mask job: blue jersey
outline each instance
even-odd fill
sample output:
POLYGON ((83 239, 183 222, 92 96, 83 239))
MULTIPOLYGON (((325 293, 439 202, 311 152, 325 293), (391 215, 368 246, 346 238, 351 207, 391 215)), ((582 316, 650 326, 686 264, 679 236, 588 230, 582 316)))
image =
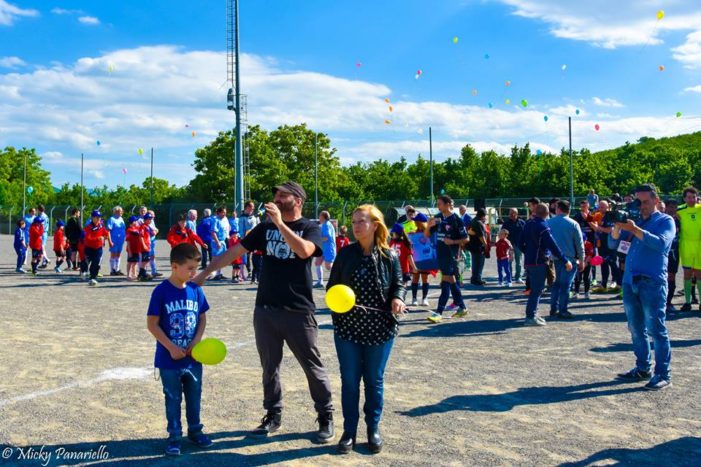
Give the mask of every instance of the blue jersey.
POLYGON ((336 253, 335 230, 333 224, 328 221, 320 225, 322 239, 327 237, 327 240, 323 241, 322 246, 323 255, 325 260, 329 258, 335 257, 336 253))
POLYGON ((108 219, 106 227, 110 232, 111 238, 114 244, 121 244, 124 242, 126 234, 126 226, 124 221, 122 217, 115 218, 114 215, 108 219))
POLYGON ((221 242, 226 242, 228 238, 229 234, 229 230, 230 228, 228 219, 224 218, 220 219, 221 218, 216 218, 212 224, 212 232, 217 238, 221 242))
POLYGON ((25 222, 25 229, 26 237, 29 238, 29 229, 33 221, 36 216, 34 215, 27 214, 22 218, 25 222))
POLYGON ((186 227, 194 232, 196 231, 196 225, 194 221, 188 219, 186 222, 186 227))
POLYGON ((26 248, 28 241, 28 237, 25 230, 19 227, 17 227, 14 234, 14 247, 19 248, 26 248))
MULTIPOLYGON (((147 315, 152 316, 159 316, 159 326, 174 344, 184 349, 190 345, 196 333, 200 320, 200 316, 209 310, 209 306, 201 287, 191 282, 187 283, 185 288, 181 289, 174 286, 168 279, 158 284, 152 293, 147 315)), ((182 369, 201 364, 189 357, 178 360, 173 360, 169 352, 161 343, 157 342, 154 364, 155 368, 172 369, 182 369)))
POLYGON ((212 239, 211 234, 213 223, 215 218, 212 215, 203 219, 197 227, 196 232, 201 239, 208 245, 212 239))
POLYGON ((42 213, 37 216, 42 220, 42 222, 44 229, 44 236, 48 236, 50 224, 49 217, 44 213, 42 213))

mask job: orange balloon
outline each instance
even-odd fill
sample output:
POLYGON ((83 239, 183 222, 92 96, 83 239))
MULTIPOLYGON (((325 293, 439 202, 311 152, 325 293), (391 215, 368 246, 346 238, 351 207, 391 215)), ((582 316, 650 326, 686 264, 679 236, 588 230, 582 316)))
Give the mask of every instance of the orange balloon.
POLYGON ((393 106, 390 105, 389 108, 389 112, 392 112, 393 110, 393 106))
POLYGON ((384 101, 389 104, 390 103, 390 99, 389 98, 385 98, 384 101))
POLYGON ((389 120, 384 120, 384 123, 387 125, 391 124, 391 121, 389 120))
POLYGON ((659 71, 664 71, 665 69, 666 68, 662 65, 659 66, 659 71))
POLYGON ((192 137, 196 137, 196 131, 192 131, 192 137))

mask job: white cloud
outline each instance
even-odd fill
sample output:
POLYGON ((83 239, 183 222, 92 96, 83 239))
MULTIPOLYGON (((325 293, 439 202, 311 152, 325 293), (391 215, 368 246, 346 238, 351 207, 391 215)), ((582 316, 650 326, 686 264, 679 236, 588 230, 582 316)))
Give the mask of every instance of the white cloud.
POLYGON ((674 58, 684 64, 685 68, 694 69, 701 68, 701 30, 688 34, 685 43, 672 49, 674 58))
POLYGON ((592 101, 594 105, 602 107, 615 108, 621 108, 625 106, 618 101, 612 98, 606 98, 602 99, 598 97, 593 97, 592 101))
MULTIPOLYGON (((148 176, 148 160, 137 155, 137 148, 155 148, 156 175, 182 186, 195 176, 191 166, 194 150, 207 144, 219 131, 233 127, 235 114, 226 110, 225 53, 209 51, 186 51, 170 45, 119 50, 96 57, 84 57, 71 64, 54 64, 0 75, 0 146, 37 147, 56 185, 79 180, 80 152, 86 154, 86 165, 88 186, 105 183, 115 185, 122 182, 121 167, 126 167, 134 180, 148 176)), ((248 95, 248 120, 269 130, 285 124, 307 123, 311 128, 328 133, 344 164, 359 160, 415 158, 418 153, 428 154, 427 127, 432 126, 435 159, 459 156, 460 148, 469 143, 479 151, 492 150, 507 154, 512 146, 530 142, 533 149, 558 150, 568 143, 567 116, 573 117, 574 146, 601 150, 646 136, 668 136, 701 128, 700 122, 691 116, 680 119, 664 117, 617 118, 598 115, 595 121, 582 106, 577 117, 575 104, 566 103, 545 108, 493 108, 394 97, 389 86, 305 71, 288 71, 271 58, 242 54, 242 91, 248 95), (391 97, 394 110, 390 115, 384 98, 391 97), (594 131, 595 123, 601 124, 601 132, 594 131)))
POLYGON ((39 15, 39 11, 32 9, 23 9, 13 5, 9 3, 5 0, 0 0, 0 25, 11 26, 18 17, 35 17, 39 15))
POLYGON ((0 67, 5 68, 15 68, 20 67, 26 65, 24 61, 18 57, 14 56, 9 56, 5 57, 0 57, 0 67))
POLYGON ((78 18, 78 21, 83 24, 92 25, 99 25, 101 21, 97 18, 92 16, 82 16, 78 18))
POLYGON ((81 15, 85 13, 81 10, 77 9, 65 9, 57 7, 51 10, 51 13, 58 15, 81 15))
POLYGON ((685 88, 684 92, 688 92, 701 93, 701 85, 696 85, 698 86, 689 87, 685 88))

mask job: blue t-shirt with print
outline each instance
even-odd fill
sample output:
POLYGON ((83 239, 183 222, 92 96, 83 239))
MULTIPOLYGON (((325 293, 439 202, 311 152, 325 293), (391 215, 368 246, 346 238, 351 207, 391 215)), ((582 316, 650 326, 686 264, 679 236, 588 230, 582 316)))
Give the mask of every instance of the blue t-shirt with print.
MULTIPOLYGON (((209 310, 209 306, 201 287, 189 281, 182 290, 174 286, 168 279, 158 284, 152 293, 147 315, 152 316, 159 316, 159 326, 174 344, 184 349, 190 345, 196 333, 200 320, 200 316, 209 310)), ((154 364, 155 368, 170 369, 183 369, 198 365, 202 365, 189 356, 179 360, 173 360, 169 352, 161 343, 157 342, 154 364)))
POLYGON ((14 244, 13 244, 15 248, 25 248, 28 243, 28 236, 26 235, 26 231, 19 227, 17 227, 15 231, 14 238, 14 244))
POLYGON ((336 235, 335 230, 333 224, 328 221, 320 225, 321 234, 322 238, 327 238, 327 240, 323 241, 322 247, 323 255, 325 260, 333 260, 336 255, 336 241, 335 243, 336 235))
POLYGON ((112 240, 114 244, 121 244, 124 242, 126 234, 126 226, 124 221, 122 217, 116 218, 112 215, 107 222, 106 228, 110 231, 110 235, 112 240))

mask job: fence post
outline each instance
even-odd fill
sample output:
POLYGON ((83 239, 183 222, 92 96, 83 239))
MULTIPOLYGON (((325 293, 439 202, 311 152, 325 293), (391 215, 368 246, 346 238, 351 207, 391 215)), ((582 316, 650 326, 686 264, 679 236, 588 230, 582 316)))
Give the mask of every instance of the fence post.
POLYGON ((53 212, 56 207, 57 206, 52 206, 49 216, 50 217, 49 234, 52 232, 52 228, 54 224, 53 221, 53 212))
POLYGON ((66 221, 68 216, 68 212, 71 207, 72 206, 68 205, 65 210, 64 213, 64 221, 66 221))
POLYGON ((8 234, 12 234, 10 233, 12 232, 11 227, 12 213, 14 209, 14 206, 12 206, 9 211, 8 220, 8 234))

